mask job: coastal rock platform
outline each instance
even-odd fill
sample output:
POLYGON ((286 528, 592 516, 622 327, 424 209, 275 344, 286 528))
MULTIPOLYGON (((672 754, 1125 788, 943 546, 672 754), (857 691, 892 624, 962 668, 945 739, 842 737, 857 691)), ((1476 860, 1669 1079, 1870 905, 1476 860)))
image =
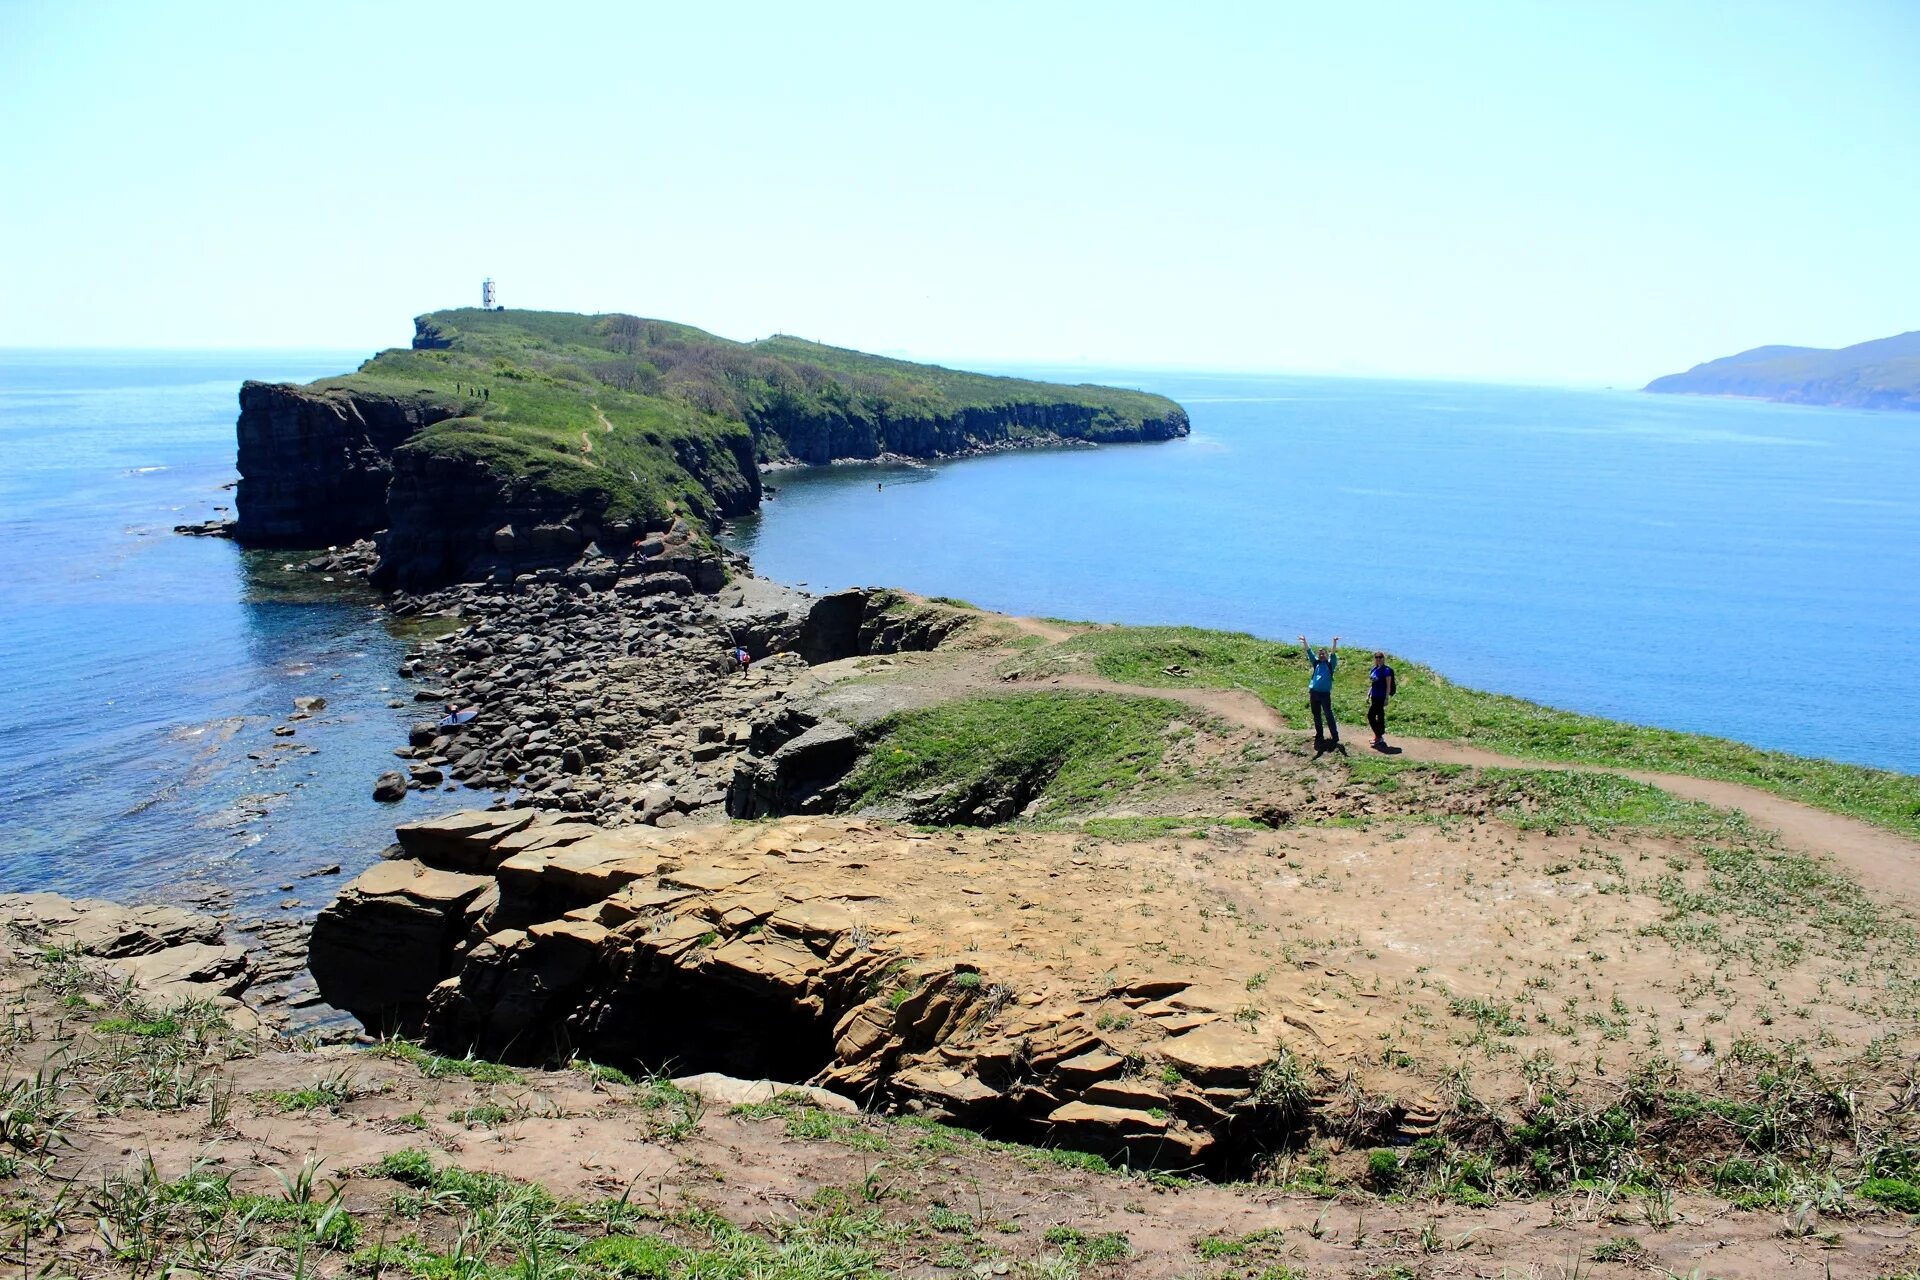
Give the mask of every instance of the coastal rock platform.
POLYGON ((1244 983, 1258 965, 1183 936, 1181 960, 1166 959, 1167 922, 1110 911, 1127 869, 1063 835, 1008 839, 974 831, 933 835, 862 820, 798 818, 674 832, 470 812, 399 829, 408 857, 372 868, 315 923, 310 964, 325 996, 371 1024, 421 1029, 441 1049, 536 1063, 571 1048, 606 1062, 665 1063, 750 1077, 808 1080, 856 1100, 1126 1150, 1149 1162, 1190 1165, 1296 1118, 1308 1085, 1274 1028, 1326 1018, 1310 999, 1251 997, 1244 983))

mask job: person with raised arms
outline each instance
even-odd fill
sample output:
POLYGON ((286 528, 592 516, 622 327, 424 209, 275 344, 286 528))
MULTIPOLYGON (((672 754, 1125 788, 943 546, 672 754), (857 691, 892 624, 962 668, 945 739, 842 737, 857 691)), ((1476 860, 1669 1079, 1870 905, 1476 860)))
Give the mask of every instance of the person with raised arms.
POLYGON ((1298 636, 1302 650, 1313 664, 1308 687, 1309 705, 1314 725, 1316 757, 1328 750, 1343 750, 1339 740, 1339 732, 1331 701, 1339 638, 1335 636, 1330 647, 1322 648, 1317 653, 1309 646, 1305 635, 1298 636))

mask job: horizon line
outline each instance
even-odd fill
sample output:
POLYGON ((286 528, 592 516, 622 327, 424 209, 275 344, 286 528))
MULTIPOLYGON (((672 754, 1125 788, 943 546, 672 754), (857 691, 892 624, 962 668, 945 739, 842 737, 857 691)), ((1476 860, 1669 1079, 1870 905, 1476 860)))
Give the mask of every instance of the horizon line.
MULTIPOLYGON (((1076 357, 1059 359, 975 356, 943 357, 918 354, 899 348, 870 351, 859 348, 844 348, 884 358, 945 368, 960 372, 1006 369, 1113 372, 1143 372, 1195 376, 1290 377, 1371 381, 1430 382, 1604 390, 1644 391, 1644 383, 1607 382, 1599 378, 1546 375, 1337 370, 1223 365, 1169 365, 1076 357)), ((217 345, 191 346, 61 345, 32 346, 0 344, 0 355, 93 355, 116 354, 167 355, 343 355, 369 359, 388 350, 409 350, 407 346, 363 347, 318 345, 217 345)), ((783 332, 775 335, 832 345, 821 340, 783 332)))

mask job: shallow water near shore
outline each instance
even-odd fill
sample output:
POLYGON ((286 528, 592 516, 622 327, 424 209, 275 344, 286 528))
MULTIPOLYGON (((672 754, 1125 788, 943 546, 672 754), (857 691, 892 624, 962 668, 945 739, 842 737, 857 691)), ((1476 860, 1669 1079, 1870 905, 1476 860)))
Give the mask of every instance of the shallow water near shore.
POLYGON ((177 536, 172 525, 206 519, 231 502, 237 386, 243 378, 307 380, 351 367, 359 357, 342 353, 0 352, 0 618, 0 735, 12 758, 0 781, 0 890, 51 890, 132 900, 197 900, 226 887, 237 913, 311 913, 330 899, 340 877, 301 878, 332 863, 350 873, 372 860, 402 818, 473 802, 473 792, 414 794, 395 807, 374 803, 370 787, 417 715, 410 686, 393 675, 407 641, 363 591, 280 570, 288 553, 242 551, 228 540, 177 536), (284 739, 273 735, 305 694, 326 697, 328 706, 284 739))
POLYGON ((1722 736, 1789 751, 1920 773, 1920 661, 1920 414, 1872 413, 1614 391, 1343 379, 1021 369, 1023 375, 1136 386, 1175 397, 1192 414, 1192 438, 1163 444, 1016 453, 923 466, 847 466, 772 474, 778 496, 728 535, 764 575, 821 589, 878 583, 949 596, 1007 612, 1138 623, 1181 623, 1384 648, 1429 663, 1453 680, 1591 714, 1722 736))

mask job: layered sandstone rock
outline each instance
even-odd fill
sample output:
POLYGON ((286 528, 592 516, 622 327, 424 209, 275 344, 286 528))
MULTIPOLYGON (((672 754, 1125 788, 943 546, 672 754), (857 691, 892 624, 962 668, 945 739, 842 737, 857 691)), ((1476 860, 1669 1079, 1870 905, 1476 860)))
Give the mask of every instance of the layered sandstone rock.
POLYGON ((580 1054, 607 1061, 811 1082, 870 1105, 922 1110, 976 1125, 1166 1164, 1221 1163, 1284 1140, 1301 1118, 1310 1086, 1286 1041, 1314 1035, 1309 996, 1249 989, 1253 963, 1222 928, 1215 952, 1166 956, 1164 929, 1146 920, 1115 918, 1110 867, 1063 835, 929 834, 847 819, 791 819, 691 830, 609 829, 518 814, 464 814, 400 829, 405 859, 377 867, 348 888, 316 925, 312 966, 324 997, 368 1017, 413 1010, 428 1039, 443 1050, 534 1062, 580 1054))
POLYGON ((70 899, 54 893, 0 894, 0 923, 12 937, 77 958, 111 982, 128 985, 158 1012, 185 1002, 211 1002, 237 1029, 250 1030, 260 1025, 258 1016, 241 998, 255 975, 255 966, 243 947, 225 942, 219 921, 177 907, 153 905, 132 907, 97 899, 70 899))

